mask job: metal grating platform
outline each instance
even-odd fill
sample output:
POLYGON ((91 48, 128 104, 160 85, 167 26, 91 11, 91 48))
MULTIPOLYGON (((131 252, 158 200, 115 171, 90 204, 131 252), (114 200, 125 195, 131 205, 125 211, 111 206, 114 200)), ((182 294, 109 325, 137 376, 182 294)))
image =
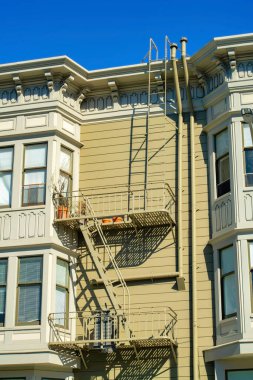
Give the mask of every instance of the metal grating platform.
MULTIPOLYGON (((157 211, 141 211, 132 213, 132 212, 125 214, 122 222, 113 222, 103 223, 102 220, 104 218, 108 218, 108 215, 98 215, 97 217, 101 223, 101 227, 104 231, 111 230, 117 230, 135 228, 141 228, 154 226, 169 225, 172 227, 176 226, 174 220, 171 218, 170 213, 166 210, 159 210, 157 211)), ((88 215, 82 215, 78 217, 63 218, 61 219, 55 219, 53 223, 63 225, 72 229, 79 229, 84 220, 88 220, 92 218, 88 215)))

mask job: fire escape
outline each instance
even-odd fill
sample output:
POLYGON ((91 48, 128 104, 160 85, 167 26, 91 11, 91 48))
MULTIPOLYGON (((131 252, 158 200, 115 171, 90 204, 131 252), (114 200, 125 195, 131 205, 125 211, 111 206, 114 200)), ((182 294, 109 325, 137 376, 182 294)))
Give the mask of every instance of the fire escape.
MULTIPOLYGON (((148 56, 148 96, 145 114, 146 123, 140 126, 137 134, 132 125, 131 138, 132 147, 129 168, 129 184, 127 189, 112 192, 87 194, 83 192, 74 193, 66 197, 54 196, 55 214, 54 223, 80 232, 84 239, 86 247, 105 290, 110 304, 98 310, 70 313, 49 314, 50 340, 49 347, 53 350, 61 352, 68 352, 79 355, 82 359, 86 368, 84 351, 97 349, 109 351, 124 347, 133 349, 138 360, 138 349, 148 347, 169 347, 174 358, 176 361, 176 349, 177 344, 174 331, 177 320, 177 315, 170 307, 160 308, 148 308, 137 310, 131 310, 130 293, 119 266, 105 236, 105 232, 111 230, 133 229, 137 230, 148 227, 167 226, 174 239, 175 215, 175 196, 170 186, 165 181, 152 183, 148 181, 149 143, 149 128, 152 103, 152 85, 151 81, 152 69, 152 51, 158 51, 152 39, 148 56), (138 186, 133 181, 133 175, 141 160, 144 166, 142 184, 138 186), (97 246, 98 239, 102 246, 109 264, 109 269, 104 264, 97 246), (144 151, 142 157, 137 155, 144 151), (120 298, 116 295, 120 291, 120 298)), ((167 117, 166 104, 166 97, 167 57, 165 57, 165 82, 158 96, 163 99, 164 109, 164 127, 166 128, 170 122, 167 117)))

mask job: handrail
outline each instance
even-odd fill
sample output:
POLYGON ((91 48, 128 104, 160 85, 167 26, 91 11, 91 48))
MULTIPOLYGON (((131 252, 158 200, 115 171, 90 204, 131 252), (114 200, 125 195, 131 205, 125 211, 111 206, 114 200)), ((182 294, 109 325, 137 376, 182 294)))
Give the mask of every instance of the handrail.
POLYGON ((126 302, 126 296, 127 294, 128 302, 128 317, 129 319, 130 309, 130 293, 126 283, 123 277, 115 259, 113 255, 109 246, 108 245, 103 232, 101 228, 100 224, 97 219, 91 204, 88 197, 84 197, 86 208, 90 214, 93 218, 94 223, 105 249, 109 257, 123 290, 123 311, 125 314, 126 302))
POLYGON ((153 339, 169 339, 176 344, 175 331, 175 326, 177 322, 177 314, 168 306, 164 307, 151 307, 137 308, 131 311, 131 316, 133 331, 133 335, 128 337, 125 336, 123 327, 121 323, 121 316, 116 315, 108 311, 103 311, 94 309, 87 311, 78 311, 67 313, 51 313, 48 318, 50 327, 50 343, 57 343, 62 344, 67 343, 80 342, 90 344, 95 344, 99 342, 103 344, 108 343, 136 340, 143 340, 148 339, 150 344, 153 339), (103 327, 103 317, 105 324, 103 327), (63 327, 68 325, 68 328, 63 327))

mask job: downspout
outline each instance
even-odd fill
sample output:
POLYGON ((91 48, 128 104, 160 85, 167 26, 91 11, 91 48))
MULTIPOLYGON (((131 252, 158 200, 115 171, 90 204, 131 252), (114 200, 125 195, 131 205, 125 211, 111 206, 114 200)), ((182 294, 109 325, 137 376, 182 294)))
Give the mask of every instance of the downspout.
POLYGON ((195 122, 194 117, 194 111, 191 93, 188 68, 186 57, 186 45, 187 41, 188 41, 186 37, 182 37, 180 43, 181 41, 181 54, 184 71, 187 98, 189 110, 190 118, 190 159, 191 177, 190 183, 191 189, 191 254, 192 258, 191 262, 192 266, 191 268, 192 282, 192 318, 193 360, 193 380, 199 380, 199 371, 198 348, 198 337, 197 322, 198 318, 197 313, 197 283, 196 260, 196 201, 195 190, 196 186, 195 181, 195 141, 194 137, 195 130, 194 126, 195 122))
POLYGON ((178 265, 179 277, 177 277, 177 282, 178 290, 185 290, 185 286, 183 274, 183 255, 182 232, 182 128, 183 124, 182 109, 182 104, 180 90, 178 75, 177 64, 176 58, 177 44, 173 43, 170 47, 171 56, 171 60, 173 68, 174 84, 175 89, 177 106, 178 114, 178 146, 177 169, 178 179, 177 183, 178 187, 177 198, 177 237, 178 245, 177 243, 178 255, 178 265))

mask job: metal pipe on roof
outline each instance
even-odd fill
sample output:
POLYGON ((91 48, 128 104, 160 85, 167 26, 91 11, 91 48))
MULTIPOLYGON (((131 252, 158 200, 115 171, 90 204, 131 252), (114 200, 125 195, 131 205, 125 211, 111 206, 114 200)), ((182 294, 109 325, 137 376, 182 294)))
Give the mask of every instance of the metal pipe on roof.
POLYGON ((177 171, 178 178, 177 211, 177 238, 178 260, 179 276, 177 280, 178 288, 180 290, 184 290, 185 288, 183 274, 183 254, 182 231, 182 129, 183 125, 182 108, 182 104, 180 90, 178 74, 176 58, 177 44, 173 43, 170 46, 171 58, 173 69, 174 83, 176 96, 178 115, 178 148, 177 171))
POLYGON ((194 136, 195 130, 194 126, 195 122, 194 117, 194 111, 191 93, 187 60, 186 57, 186 44, 188 40, 185 36, 180 39, 182 49, 181 50, 181 55, 184 71, 187 98, 189 110, 190 118, 190 124, 189 122, 190 130, 190 163, 191 173, 190 177, 191 189, 191 253, 192 261, 191 265, 192 283, 192 320, 193 342, 193 376, 194 380, 199 380, 199 370, 198 347, 198 337, 197 322, 198 318, 197 313, 197 283, 196 260, 196 199, 195 190, 196 186, 195 181, 195 141, 194 136))

